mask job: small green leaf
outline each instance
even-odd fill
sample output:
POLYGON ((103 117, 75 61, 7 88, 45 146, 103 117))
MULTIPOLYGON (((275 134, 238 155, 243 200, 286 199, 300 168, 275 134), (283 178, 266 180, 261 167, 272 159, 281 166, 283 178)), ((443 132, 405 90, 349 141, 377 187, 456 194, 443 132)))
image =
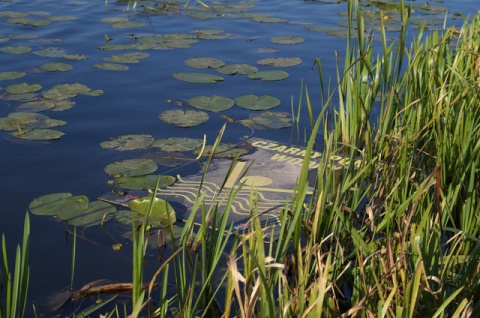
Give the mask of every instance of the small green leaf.
POLYGON ((289 76, 287 72, 282 71, 278 70, 271 70, 269 71, 261 71, 254 73, 248 75, 249 78, 253 80, 257 80, 259 79, 265 81, 277 81, 286 79, 289 76))
POLYGON ((270 58, 264 59, 257 61, 257 64, 266 66, 283 67, 289 67, 298 65, 302 63, 302 59, 301 58, 297 58, 293 57, 295 58, 270 58))
POLYGON ((25 76, 25 73, 21 72, 0 72, 0 80, 8 80, 17 79, 22 77, 25 76))
POLYGON ((265 127, 275 129, 279 129, 289 127, 292 125, 292 120, 288 113, 278 112, 272 112, 268 111, 258 114, 254 114, 250 115, 250 119, 251 119, 256 123, 265 127))
POLYGON ((204 140, 198 139, 188 138, 170 137, 172 138, 162 139, 157 140, 150 146, 159 148, 164 151, 169 152, 176 152, 191 151, 197 148, 202 146, 204 140))
POLYGON ((157 170, 158 167, 156 163, 149 159, 132 159, 126 160, 120 162, 116 162, 109 165, 105 168, 105 172, 110 175, 127 176, 135 176, 146 175, 152 173, 157 170))
POLYGON ((116 63, 101 62, 101 63, 94 64, 93 66, 98 69, 114 71, 125 71, 129 70, 129 67, 125 65, 116 63))
POLYGON ((172 184, 176 181, 175 177, 170 176, 156 175, 146 175, 148 176, 128 177, 120 177, 115 180, 119 187, 122 188, 132 190, 146 190, 150 189, 151 190, 155 189, 158 179, 160 178, 159 188, 163 188, 172 184))
POLYGON ((120 151, 144 149, 150 146, 154 142, 154 138, 152 136, 145 134, 141 135, 128 135, 120 136, 115 138, 111 138, 111 140, 102 142, 100 145, 103 148, 111 149, 115 149, 120 151))
POLYGON ((241 96, 235 98, 235 103, 240 107, 251 110, 265 110, 270 109, 276 107, 280 104, 280 100, 274 97, 266 95, 260 96, 261 97, 251 94, 247 95, 241 96))
POLYGON ((224 80, 222 77, 214 75, 202 73, 196 73, 188 72, 186 73, 175 73, 174 72, 173 77, 179 80, 194 83, 198 83, 213 84, 224 80))
POLYGON ((257 72, 259 70, 255 67, 247 64, 227 64, 217 69, 217 71, 223 74, 234 75, 236 74, 247 75, 257 72))
POLYGON ((28 140, 53 140, 61 138, 65 134, 62 132, 56 130, 46 129, 35 129, 25 132, 13 132, 10 134, 18 138, 28 140))
POLYGON ((22 82, 24 83, 14 84, 6 87, 6 89, 7 93, 14 94, 18 94, 31 93, 39 90, 43 87, 42 86, 38 84, 27 84, 26 82, 22 82))
POLYGON ((305 41, 305 39, 301 37, 291 36, 278 36, 280 37, 275 37, 270 40, 272 43, 277 44, 287 45, 292 44, 297 44, 301 43, 305 41))
POLYGON ((203 110, 215 112, 219 112, 227 110, 234 106, 234 100, 225 97, 219 96, 213 95, 215 96, 199 96, 188 100, 189 104, 194 107, 203 110))
POLYGON ((31 49, 30 47, 22 46, 8 46, 1 48, 0 51, 11 54, 23 54, 27 53, 31 51, 31 49))
POLYGON ((158 117, 163 121, 167 123, 175 125, 183 128, 196 126, 206 122, 209 118, 208 114, 204 112, 200 111, 186 110, 187 111, 181 110, 169 110, 162 112, 158 117))
POLYGON ((46 71, 52 72, 57 71, 61 72, 65 72, 73 69, 73 66, 70 65, 65 63, 55 62, 57 63, 47 63, 40 66, 40 68, 46 71))
POLYGON ((195 58, 191 58, 185 61, 186 65, 194 68, 205 69, 209 68, 214 69, 216 69, 225 65, 226 64, 222 61, 214 58, 202 57, 199 57, 195 58))

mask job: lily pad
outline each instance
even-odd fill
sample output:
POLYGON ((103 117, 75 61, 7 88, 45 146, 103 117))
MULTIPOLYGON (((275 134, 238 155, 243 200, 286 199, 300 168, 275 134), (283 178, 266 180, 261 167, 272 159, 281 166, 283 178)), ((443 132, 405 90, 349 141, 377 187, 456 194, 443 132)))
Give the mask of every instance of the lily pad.
POLYGON ((198 83, 213 84, 224 80, 222 77, 214 75, 202 73, 197 73, 187 72, 185 73, 175 73, 174 72, 173 77, 179 80, 194 83, 198 83))
POLYGON ((57 63, 47 63, 40 66, 40 68, 46 71, 52 72, 57 71, 61 72, 65 72, 73 69, 73 66, 70 65, 65 63, 55 62, 57 63))
POLYGON ((85 209, 88 207, 88 198, 82 195, 78 196, 74 196, 70 193, 55 193, 35 198, 29 205, 29 209, 32 214, 39 215, 57 215, 63 209, 72 209, 76 210, 85 209))
POLYGON ((258 61, 257 60, 257 64, 266 66, 283 67, 289 67, 298 65, 302 63, 302 59, 293 57, 294 58, 272 58, 262 59, 258 61))
POLYGON ((189 66, 194 68, 205 69, 209 68, 214 69, 216 69, 225 65, 226 64, 222 61, 214 58, 202 57, 198 57, 194 58, 191 58, 185 61, 185 64, 189 66))
POLYGON ((1 120, 0 129, 7 131, 16 131, 22 134, 30 130, 37 128, 43 129, 56 127, 61 126, 67 123, 64 121, 52 119, 46 115, 30 112, 15 112, 10 114, 6 117, 0 119, 1 120))
POLYGON ((21 139, 30 140, 53 140, 61 138, 64 134, 64 133, 56 130, 46 129, 34 129, 29 131, 23 132, 12 132, 11 134, 16 137, 21 139))
POLYGON ((194 107, 200 109, 215 112, 219 112, 230 109, 234 104, 233 100, 225 97, 219 96, 213 95, 215 96, 199 96, 188 100, 189 104, 194 107))
POLYGON ((147 197, 144 197, 130 201, 129 206, 131 210, 145 216, 147 215, 151 207, 151 214, 150 223, 155 226, 167 225, 176 222, 176 215, 174 210, 172 206, 166 201, 162 199, 158 198, 153 198, 153 203, 151 196, 147 197))
POLYGON ((176 182, 176 178, 172 176, 154 175, 146 175, 148 176, 128 177, 120 177, 115 180, 119 187, 122 188, 132 190, 146 190, 150 189, 151 190, 155 189, 158 179, 160 178, 159 188, 163 188, 167 186, 171 185, 176 182))
POLYGON ((212 29, 208 29, 204 30, 197 30, 195 31, 199 39, 214 40, 220 40, 229 38, 232 35, 229 33, 225 33, 224 30, 212 29))
POLYGON ((31 48, 26 46, 7 46, 2 48, 1 47, 0 51, 11 54, 23 54, 27 53, 31 51, 31 48))
POLYGON ((143 52, 134 52, 132 53, 128 53, 117 55, 113 55, 109 58, 105 60, 108 62, 120 63, 125 64, 134 64, 139 63, 139 60, 147 58, 150 54, 143 52))
POLYGON ((169 152, 173 152, 192 151, 197 148, 202 146, 204 140, 198 139, 190 138, 170 137, 172 138, 162 139, 157 140, 150 146, 157 147, 164 151, 169 152))
POLYGON ((14 101, 25 102, 38 100, 37 99, 38 94, 34 93, 25 93, 21 94, 8 94, 0 95, 0 99, 7 101, 14 101))
POLYGON ((265 23, 283 23, 287 22, 287 20, 279 18, 258 14, 250 19, 251 21, 265 23))
POLYGON ((116 71, 126 71, 130 68, 127 66, 122 64, 105 62, 101 62, 101 63, 94 64, 93 66, 98 69, 116 71))
POLYGON ((301 43, 305 41, 305 39, 301 37, 291 36, 278 36, 280 37, 275 37, 270 39, 271 42, 275 44, 280 44, 284 45, 297 44, 301 43))
POLYGON ((46 19, 40 19, 22 18, 13 18, 7 20, 7 23, 24 25, 25 26, 29 26, 36 27, 48 25, 50 24, 50 21, 46 19))
POLYGON ((12 94, 18 94, 31 93, 39 90, 43 87, 42 86, 38 84, 27 84, 26 82, 22 82, 24 83, 14 84, 6 87, 6 89, 7 93, 12 94))
POLYGON ((157 170, 158 167, 156 163, 151 160, 147 159, 131 159, 129 160, 125 160, 120 162, 116 162, 109 165, 105 168, 105 172, 110 175, 121 176, 137 176, 146 175, 152 173, 157 170))
POLYGON ((65 55, 67 55, 67 52, 63 49, 59 47, 48 47, 41 50, 35 51, 32 53, 38 56, 47 57, 62 57, 65 55))
POLYGON ((16 107, 17 112, 18 111, 29 112, 40 112, 44 111, 49 110, 55 107, 55 103, 51 101, 47 100, 36 100, 38 101, 34 101, 21 104, 16 107))
POLYGON ((250 115, 250 119, 251 119, 256 123, 265 127, 275 129, 279 129, 289 127, 292 125, 292 119, 288 113, 280 112, 272 112, 268 111, 260 114, 254 114, 250 115))
POLYGON ((121 17, 111 17, 109 18, 102 18, 100 21, 104 23, 114 24, 115 23, 122 23, 130 21, 127 19, 129 18, 121 17))
POLYGON ((0 80, 8 80, 17 79, 22 77, 26 75, 25 74, 24 72, 0 72, 0 80))
POLYGON ((113 23, 112 26, 114 28, 139 28, 145 26, 145 23, 141 22, 127 21, 128 22, 123 22, 113 23))
POLYGON ((140 135, 126 135, 113 138, 109 141, 105 141, 99 144, 103 148, 112 149, 121 150, 119 151, 144 149, 150 146, 154 142, 154 138, 152 136, 145 134, 140 135))
POLYGON ((89 227, 98 225, 113 218, 113 213, 116 213, 116 208, 112 205, 108 203, 101 201, 93 201, 88 204, 86 208, 69 208, 67 209, 62 206, 58 212, 58 217, 64 221, 72 225, 82 227, 89 227))
MULTIPOLYGON (((224 158, 232 158, 246 154, 250 151, 249 147, 236 146, 238 145, 231 143, 220 143, 217 148, 214 154, 215 157, 224 158)), ((208 156, 210 155, 213 148, 213 146, 209 145, 207 145, 203 151, 201 156, 208 156)), ((194 151, 194 154, 199 154, 201 149, 199 148, 194 151)))
POLYGON ((200 111, 186 110, 187 111, 181 110, 169 110, 162 112, 158 117, 163 121, 167 123, 175 125, 183 128, 196 126, 206 122, 209 118, 208 114, 204 112, 200 111))
POLYGON ((223 66, 218 68, 217 67, 217 71, 223 74, 234 75, 236 74, 247 75, 257 72, 259 70, 255 67, 247 64, 227 64, 223 66))
POLYGON ((251 94, 247 95, 241 96, 235 98, 235 103, 240 107, 251 110, 265 110, 270 109, 276 107, 280 104, 280 100, 274 97, 266 95, 260 96, 261 97, 251 94))
POLYGON ((286 79, 289 76, 287 72, 282 71, 278 70, 271 70, 269 71, 261 71, 253 73, 248 75, 249 78, 253 80, 257 80, 259 79, 265 81, 278 81, 286 79))
POLYGON ((62 56, 63 59, 72 60, 86 60, 88 57, 86 55, 78 54, 67 54, 62 56))

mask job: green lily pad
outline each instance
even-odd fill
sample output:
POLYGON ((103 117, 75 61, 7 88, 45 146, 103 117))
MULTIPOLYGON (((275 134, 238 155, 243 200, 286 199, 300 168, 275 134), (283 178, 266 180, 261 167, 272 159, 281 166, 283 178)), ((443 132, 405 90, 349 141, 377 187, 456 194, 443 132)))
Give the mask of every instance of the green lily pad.
POLYGON ((54 22, 65 21, 73 21, 78 20, 78 18, 73 16, 53 16, 51 17, 47 17, 46 20, 54 22))
POLYGON ((224 80, 222 77, 214 75, 202 73, 196 73, 188 72, 186 73, 175 73, 174 72, 173 77, 179 80, 194 83, 198 83, 213 84, 224 80))
POLYGON ((135 43, 133 44, 112 44, 104 45, 99 47, 100 50, 108 50, 106 51, 118 50, 120 51, 133 49, 137 47, 137 44, 135 43))
POLYGON ((126 135, 113 138, 109 141, 105 141, 99 144, 103 148, 112 149, 121 150, 119 151, 144 149, 150 146, 154 142, 154 138, 152 136, 145 134, 141 135, 126 135))
POLYGON ((21 104, 16 107, 16 110, 22 112, 40 112, 44 111, 49 110, 55 107, 55 103, 51 101, 47 100, 36 100, 38 101, 34 101, 21 104))
POLYGON ((283 67, 289 67, 298 65, 302 63, 302 59, 293 57, 294 58, 272 58, 262 59, 258 61, 257 60, 257 64, 266 66, 283 67))
POLYGON ((18 138, 28 140, 53 140, 61 138, 64 134, 64 133, 56 130, 46 129, 35 129, 25 132, 13 132, 10 134, 18 138))
POLYGON ((55 101, 67 100, 68 99, 77 96, 77 92, 71 92, 61 91, 57 88, 55 87, 49 90, 45 91, 44 91, 40 94, 45 98, 55 101))
POLYGON ((105 62, 101 62, 101 63, 94 64, 93 66, 98 69, 116 71, 126 71, 130 68, 127 66, 122 64, 105 62))
POLYGON ((57 71, 61 72, 65 72, 73 69, 73 66, 70 65, 65 63, 55 62, 57 63, 47 63, 40 66, 40 68, 46 71, 52 72, 57 71))
POLYGON ((257 80, 259 79, 265 81, 278 81, 286 79, 289 76, 287 72, 282 71, 278 70, 271 70, 269 71, 261 71, 253 73, 248 75, 249 78, 253 80, 257 80))
POLYGON ((66 210, 75 210, 75 211, 87 209, 88 205, 88 198, 82 195, 78 196, 73 196, 69 193, 56 193, 39 197, 30 203, 29 209, 32 214, 39 215, 46 215, 55 216, 61 213, 66 210))
POLYGON ((164 151, 169 152, 175 152, 192 151, 197 148, 202 146, 203 140, 199 139, 189 138, 172 137, 165 139, 158 139, 150 146, 159 148, 164 151))
MULTIPOLYGON (((215 157, 222 158, 232 158, 246 154, 250 151, 250 149, 245 147, 240 147, 235 144, 231 143, 220 143, 217 148, 214 154, 215 157)), ((212 152, 213 146, 211 145, 206 145, 202 153, 202 156, 210 156, 211 152, 212 152)), ((201 149, 199 148, 194 151, 194 154, 199 154, 201 149)))
POLYGON ((34 93, 25 93, 21 94, 6 94, 0 95, 0 99, 7 101, 12 101, 25 102, 38 100, 37 99, 38 94, 34 93))
POLYGON ((256 67, 246 64, 227 64, 219 68, 217 68, 217 71, 223 74, 233 75, 237 74, 246 75, 248 75, 259 71, 256 67))
POLYGON ((125 160, 120 162, 116 162, 109 165, 104 169, 106 173, 110 175, 127 176, 137 176, 146 175, 152 173, 157 170, 158 167, 156 163, 151 160, 147 159, 131 159, 129 160, 125 160))
POLYGON ((163 121, 167 123, 175 125, 179 127, 183 127, 183 128, 196 126, 206 122, 209 118, 208 114, 204 112, 200 111, 186 110, 187 111, 181 110, 168 110, 160 113, 159 118, 163 121))
POLYGON ((102 18, 100 21, 104 23, 112 24, 117 23, 124 23, 129 21, 128 18, 122 17, 112 17, 108 18, 102 18))
POLYGON ((305 39, 301 37, 291 36, 278 36, 280 37, 275 37, 270 39, 271 42, 275 44, 280 44, 284 45, 297 44, 301 43, 305 41, 305 39))
POLYGON ((89 227, 98 225, 113 218, 113 213, 116 213, 116 208, 112 205, 108 203, 101 201, 91 201, 85 208, 82 204, 77 207, 70 207, 62 206, 58 211, 57 216, 64 221, 72 225, 82 227, 89 227))
POLYGON ((53 102, 54 106, 54 107, 50 109, 53 111, 62 111, 70 109, 74 106, 75 106, 75 102, 67 99, 63 99, 65 100, 59 100, 51 101, 49 102, 53 102))
POLYGON ((59 47, 48 47, 41 50, 35 51, 32 53, 38 56, 45 57, 62 57, 67 54, 65 50, 59 47))
POLYGON ((86 60, 88 57, 86 55, 78 54, 67 54, 62 56, 63 59, 72 60, 86 60))
POLYGON ((174 210, 172 206, 166 201, 162 199, 154 197, 151 203, 151 196, 147 197, 144 197, 130 201, 129 206, 131 210, 145 216, 147 215, 151 207, 151 214, 150 223, 155 226, 167 225, 176 222, 176 215, 174 210))
POLYGON ((199 39, 212 40, 220 40, 229 38, 232 35, 229 33, 225 33, 224 30, 212 29, 207 29, 205 30, 196 30, 195 32, 197 36, 199 39))
POLYGON ((194 68, 205 69, 209 68, 214 69, 216 69, 225 65, 226 64, 222 61, 214 58, 202 57, 198 57, 194 58, 191 58, 185 61, 185 64, 189 66, 194 68))
POLYGON ((61 126, 67 123, 64 121, 52 119, 46 115, 30 112, 13 112, 15 113, 10 113, 7 117, 1 118, 1 123, 0 128, 5 131, 16 131, 22 134, 28 131, 36 128, 43 129, 51 128, 61 126))
POLYGON ((1 47, 0 51, 11 54, 23 54, 27 53, 31 51, 31 48, 26 46, 7 46, 2 48, 1 47))
POLYGON ((12 18, 7 20, 7 23, 14 24, 20 24, 20 25, 36 27, 48 25, 50 24, 50 21, 46 19, 40 19, 22 18, 12 18))
POLYGON ((145 26, 145 23, 141 22, 128 21, 126 22, 121 22, 113 23, 112 26, 114 28, 119 28, 123 29, 124 28, 139 28, 145 26))
POLYGON ((258 114, 253 114, 249 116, 254 122, 265 127, 275 129, 279 129, 289 127, 292 125, 292 119, 288 113, 278 112, 272 112, 268 111, 258 114))
POLYGON ((280 100, 274 97, 266 95, 260 96, 261 97, 251 94, 247 95, 241 96, 235 98, 235 103, 240 107, 251 110, 265 110, 270 109, 276 107, 280 104, 280 100))
POLYGON ((43 87, 38 84, 27 84, 26 82, 22 82, 24 83, 14 84, 6 87, 6 89, 7 93, 12 94, 18 94, 31 93, 39 90, 43 87))
POLYGON ((117 212, 114 215, 115 220, 120 223, 129 226, 131 229, 132 223, 132 218, 136 219, 135 220, 135 226, 141 225, 142 221, 142 215, 136 212, 128 210, 121 210, 117 212))
POLYGON ((128 177, 120 177, 115 180, 119 187, 122 188, 132 190, 151 190, 155 189, 158 179, 160 178, 159 188, 163 188, 167 186, 171 185, 176 182, 176 178, 172 176, 154 175, 146 175, 148 176, 128 177))
POLYGON ((200 109, 215 112, 219 112, 230 109, 234 104, 233 100, 225 97, 219 96, 213 95, 215 96, 199 96, 188 100, 189 104, 194 107, 200 109))
POLYGON ((24 72, 0 72, 0 80, 8 80, 17 79, 22 77, 26 75, 25 74, 24 72))
POLYGON ((7 11, 3 11, 5 12, 0 12, 0 17, 5 18, 16 18, 25 17, 29 15, 29 13, 25 12, 7 11))
POLYGON ((269 16, 258 14, 250 19, 251 21, 265 23, 283 23, 287 22, 287 20, 279 18, 269 16))
POLYGON ((128 53, 117 55, 113 55, 109 58, 105 60, 108 62, 120 63, 125 64, 134 64, 139 63, 139 60, 147 58, 150 54, 143 52, 134 52, 132 53, 128 53))
POLYGON ((211 19, 216 17, 218 16, 214 13, 198 11, 193 11, 195 12, 190 12, 187 14, 193 18, 200 20, 204 20, 211 19))
POLYGON ((0 43, 8 42, 10 39, 10 37, 4 34, 1 34, 0 32, 0 43))

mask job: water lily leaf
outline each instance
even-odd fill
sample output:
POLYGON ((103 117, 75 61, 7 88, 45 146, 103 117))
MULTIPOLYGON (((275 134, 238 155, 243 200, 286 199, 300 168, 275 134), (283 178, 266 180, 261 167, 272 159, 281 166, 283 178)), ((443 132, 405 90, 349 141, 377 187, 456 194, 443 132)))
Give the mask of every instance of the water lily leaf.
POLYGON ((107 51, 116 50, 128 50, 133 49, 137 47, 137 44, 110 44, 108 45, 100 46, 99 49, 102 50, 109 50, 107 51))
POLYGON ((155 189, 158 180, 160 177, 159 188, 163 188, 167 186, 171 185, 176 182, 176 178, 172 176, 154 175, 146 175, 148 176, 128 177, 120 177, 115 180, 119 187, 122 188, 132 190, 146 190, 150 189, 151 190, 155 189))
POLYGON ((61 72, 65 72, 73 69, 73 66, 70 65, 65 63, 55 62, 57 63, 47 63, 40 66, 40 68, 46 71, 52 72, 57 71, 61 72))
POLYGON ((175 125, 183 128, 196 126, 206 122, 209 118, 208 114, 204 112, 200 111, 186 110, 187 111, 181 110, 168 110, 160 113, 159 118, 163 121, 167 123, 175 125))
POLYGON ((211 19, 217 17, 217 14, 208 12, 197 11, 191 12, 190 12, 187 14, 193 18, 200 20, 204 20, 211 19))
POLYGON ((235 98, 235 103, 240 107, 251 110, 265 110, 270 109, 276 107, 280 104, 280 100, 274 97, 266 95, 260 96, 261 97, 251 94, 247 95, 241 96, 235 98))
POLYGON ((25 17, 29 15, 29 13, 28 12, 24 12, 8 11, 3 11, 5 12, 0 12, 0 17, 5 18, 16 18, 25 17))
POLYGON ((50 101, 53 102, 54 106, 51 110, 54 111, 62 111, 70 109, 74 106, 75 106, 75 102, 67 99, 63 99, 65 100, 60 100, 50 101))
POLYGON ((7 23, 14 24, 20 24, 25 26, 29 26, 36 27, 48 25, 50 24, 50 21, 46 19, 41 19, 21 18, 12 18, 7 20, 7 23))
POLYGON ((65 55, 67 55, 67 52, 63 49, 59 47, 48 47, 41 50, 35 51, 32 53, 38 56, 47 57, 62 57, 65 55))
POLYGON ((93 201, 88 203, 87 207, 83 209, 83 206, 74 207, 74 208, 62 206, 58 211, 58 217, 63 220, 74 226, 87 227, 95 226, 100 224, 113 218, 113 213, 116 213, 116 208, 112 205, 106 202, 100 201, 93 201))
MULTIPOLYGON (((224 158, 232 158, 246 154, 250 151, 250 147, 242 147, 232 143, 220 143, 217 148, 214 154, 215 157, 224 158)), ((201 156, 210 156, 213 146, 211 145, 207 145, 203 151, 201 156)), ((199 148, 194 151, 194 154, 199 154, 201 149, 199 148)))
POLYGON ((215 96, 199 96, 188 100, 189 104, 194 107, 200 109, 215 112, 220 112, 231 108, 234 104, 233 100, 225 97, 219 96, 213 95, 215 96))
POLYGON ((157 170, 158 167, 156 163, 151 160, 147 159, 131 159, 129 160, 125 160, 120 162, 116 162, 109 165, 104 169, 106 173, 110 175, 127 176, 137 176, 146 175, 152 173, 157 170))
POLYGON ((116 71, 126 71, 130 68, 127 66, 122 64, 103 62, 93 65, 93 66, 98 69, 116 71))
POLYGON ((120 17, 112 17, 108 18, 102 18, 100 21, 104 23, 114 24, 115 23, 124 23, 129 21, 128 18, 120 17))
POLYGON ((77 96, 77 93, 75 92, 60 91, 58 88, 55 87, 51 89, 43 92, 40 94, 45 98, 55 101, 67 100, 68 99, 77 96))
POLYGON ((280 37, 275 37, 270 39, 271 42, 275 44, 280 44, 284 45, 297 44, 301 43, 305 41, 305 39, 301 37, 291 36, 278 36, 280 37))
POLYGON ((43 129, 56 127, 61 126, 67 123, 64 121, 52 119, 46 115, 30 112, 15 112, 10 114, 6 117, 2 118, 2 124, 1 128, 5 131, 16 131, 21 133, 21 134, 33 129, 38 128, 43 128, 43 129))
POLYGON ((63 59, 72 60, 86 60, 88 57, 86 55, 76 54, 67 54, 62 56, 63 59))
POLYGON ((34 93, 25 93, 23 94, 8 94, 0 95, 0 99, 7 101, 17 101, 22 102, 35 101, 37 98, 38 94, 34 93))
POLYGON ((114 28, 139 28, 145 26, 145 23, 141 22, 127 21, 128 22, 123 22, 113 23, 112 26, 114 28))
POLYGON ((60 84, 53 87, 53 89, 54 89, 61 93, 67 93, 84 94, 89 95, 92 91, 90 88, 83 84, 77 83, 73 83, 75 84, 60 84))
POLYGON ((302 59, 293 57, 291 58, 272 58, 262 59, 258 61, 257 60, 257 64, 266 66, 283 67, 289 67, 298 65, 302 63, 302 59))
POLYGON ((27 84, 26 82, 22 82, 24 83, 14 84, 6 87, 6 89, 7 93, 12 94, 18 94, 31 93, 39 90, 43 87, 42 86, 38 84, 27 84))
POLYGON ((0 80, 8 80, 17 79, 22 77, 26 75, 25 74, 24 72, 0 72, 0 80))
POLYGON ((128 64, 134 64, 139 63, 139 60, 147 58, 150 54, 143 52, 134 52, 132 53, 128 53, 117 55, 113 55, 109 58, 105 60, 109 62, 128 64))
POLYGON ((32 201, 29 206, 29 209, 32 214, 39 215, 57 215, 63 206, 65 208, 83 209, 87 209, 89 201, 87 197, 82 195, 80 196, 73 196, 69 193, 55 193, 39 197, 32 201))
POLYGON ((216 69, 225 65, 226 64, 222 61, 214 58, 202 57, 198 57, 194 58, 191 58, 185 61, 185 64, 189 66, 194 68, 205 69, 209 68, 216 69))
POLYGON ((53 101, 45 100, 36 100, 38 101, 34 101, 21 104, 16 107, 17 112, 18 111, 29 112, 41 112, 47 110, 49 110, 55 107, 55 103, 53 101))
POLYGON ((255 52, 262 54, 269 53, 275 53, 279 51, 279 49, 275 48, 261 47, 259 47, 255 49, 255 52))
POLYGON ((113 138, 109 141, 105 141, 99 144, 103 148, 110 149, 114 149, 122 151, 129 150, 133 150, 144 149, 150 146, 154 142, 154 138, 152 136, 145 134, 140 135, 126 135, 113 138))
POLYGON ((179 80, 194 83, 216 83, 219 81, 223 81, 222 77, 209 74, 201 73, 192 73, 188 72, 186 73, 175 73, 174 72, 173 77, 179 80))
POLYGON ((13 132, 10 134, 18 138, 28 140, 53 140, 61 138, 64 134, 64 133, 56 130, 46 129, 35 129, 25 132, 13 132))
POLYGON ((169 152, 173 152, 192 151, 197 148, 202 146, 203 140, 200 139, 188 138, 172 137, 165 139, 159 139, 154 142, 151 146, 153 147, 157 147, 164 151, 169 152))
POLYGON ((136 219, 134 221, 136 226, 140 225, 142 222, 143 217, 139 213, 132 211, 128 210, 120 210, 114 214, 114 217, 116 221, 122 224, 124 224, 131 227, 132 225, 132 218, 136 219))
POLYGON ((289 76, 287 72, 282 71, 278 70, 272 70, 268 71, 261 71, 250 74, 248 76, 250 79, 257 80, 259 79, 265 81, 278 81, 286 79, 289 76))
POLYGON ((162 199, 158 198, 153 198, 153 203, 151 196, 147 197, 143 197, 129 202, 129 206, 131 210, 145 216, 147 215, 151 207, 151 214, 150 223, 155 226, 167 225, 176 222, 176 215, 174 210, 172 206, 166 201, 162 199))
POLYGON ((248 75, 256 72, 259 70, 255 67, 247 64, 227 64, 223 66, 218 68, 217 67, 217 71, 224 74, 232 75, 239 74, 244 75, 248 75))
POLYGON ((7 46, 2 48, 1 47, 0 51, 11 54, 23 54, 27 53, 31 51, 31 48, 26 46, 7 46))
POLYGON ((268 16, 260 14, 258 14, 256 15, 250 19, 251 21, 265 23, 283 23, 287 22, 287 20, 279 18, 268 16))
POLYGON ((278 112, 272 112, 268 111, 260 114, 253 114, 249 116, 256 124, 262 125, 268 128, 277 129, 289 127, 292 125, 292 120, 288 113, 278 112))
POLYGON ((64 21, 73 21, 78 20, 78 18, 73 16, 53 16, 49 17, 44 18, 49 21, 55 22, 64 21))
POLYGON ((229 38, 232 35, 229 33, 224 33, 224 30, 212 29, 207 29, 205 30, 196 30, 195 32, 197 36, 199 39, 214 40, 220 40, 229 38))

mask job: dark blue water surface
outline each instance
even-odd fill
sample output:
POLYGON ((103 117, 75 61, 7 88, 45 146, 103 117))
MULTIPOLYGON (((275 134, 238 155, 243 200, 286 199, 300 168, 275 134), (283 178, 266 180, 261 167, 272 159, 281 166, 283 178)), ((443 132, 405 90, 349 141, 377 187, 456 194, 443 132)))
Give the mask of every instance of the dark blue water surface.
MULTIPOLYGON (((269 1, 204 1, 211 5, 223 5, 249 3, 255 6, 247 12, 261 13, 285 19, 287 23, 255 23, 246 18, 216 18, 205 20, 193 19, 184 11, 167 14, 149 14, 140 8, 135 12, 125 12, 127 2, 79 1, 12 1, 0 1, 0 11, 42 12, 52 16, 73 16, 78 20, 53 22, 46 26, 34 27, 8 23, 6 18, 0 16, 0 33, 5 35, 26 34, 38 36, 37 41, 16 40, 0 43, 0 47, 22 45, 31 47, 33 51, 50 46, 61 47, 71 54, 85 54, 89 59, 78 61, 67 61, 60 58, 39 57, 30 53, 17 55, 0 52, 0 72, 23 71, 28 75, 16 80, 0 81, 0 87, 23 82, 41 84, 44 91, 58 84, 79 83, 105 91, 101 97, 79 95, 73 99, 77 104, 72 109, 60 112, 44 111, 47 116, 69 122, 65 126, 56 128, 66 134, 60 139, 49 143, 24 142, 0 130, 0 232, 6 235, 9 258, 13 258, 15 245, 21 241, 24 216, 30 202, 38 196, 59 192, 70 192, 76 195, 86 195, 92 200, 110 190, 104 167, 112 162, 139 157, 149 151, 120 152, 101 148, 99 144, 111 137, 129 134, 151 134, 154 138, 181 137, 203 138, 204 133, 211 143, 226 120, 213 113, 207 123, 188 129, 178 128, 160 121, 157 114, 168 109, 190 109, 167 101, 184 101, 200 95, 219 95, 231 98, 247 94, 270 95, 281 99, 281 105, 273 110, 291 113, 291 98, 297 106, 302 78, 308 83, 315 112, 319 111, 318 74, 312 66, 316 57, 321 58, 326 78, 334 76, 336 50, 342 55, 346 39, 305 30, 306 25, 336 25, 342 18, 338 12, 346 11, 346 3, 328 3, 320 1, 281 0, 269 1), (226 40, 201 40, 188 49, 148 50, 149 57, 124 72, 98 70, 92 66, 113 54, 121 54, 127 51, 103 51, 98 48, 105 44, 105 34, 114 39, 108 44, 131 43, 130 34, 191 33, 199 29, 221 29, 232 35, 226 40), (213 57, 228 63, 243 63, 254 65, 260 59, 271 57, 301 57, 304 63, 294 67, 281 68, 291 74, 286 80, 273 82, 253 81, 242 75, 229 76, 220 74, 213 70, 198 70, 185 65, 184 61, 192 57, 213 57), (171 75, 176 72, 203 72, 223 76, 225 80, 217 84, 194 84, 176 80, 171 75), (133 21, 146 23, 142 28, 116 29, 99 20, 108 17, 126 17, 133 21), (56 61, 70 63, 75 69, 65 73, 36 71, 41 64, 56 61), (270 43, 270 38, 284 35, 302 36, 306 42, 296 45, 282 45, 270 43), (265 53, 264 48, 276 48, 279 52, 265 53)), ((29 311, 32 303, 40 307, 47 302, 46 297, 70 284, 70 271, 71 243, 64 224, 52 218, 32 215, 30 256, 31 276, 29 311)), ((117 281, 130 281, 131 263, 131 249, 127 240, 104 231, 77 229, 87 239, 79 239, 77 248, 76 283, 77 288, 95 279, 106 278, 117 281), (120 241, 128 246, 119 252, 112 252, 111 245, 120 241)), ((476 0, 429 1, 431 5, 450 7, 448 24, 461 25, 464 17, 475 14, 480 6, 476 0), (463 16, 452 20, 453 13, 463 16)), ((254 136, 288 142, 292 139, 292 129, 256 130, 254 136)), ((241 125, 229 123, 224 137, 225 141, 237 142, 251 131, 241 125)), ((239 119, 249 118, 250 111, 235 106, 222 114, 239 119)), ((0 118, 14 111, 18 103, 0 100, 0 118)), ((418 15, 419 17, 443 21, 443 13, 439 15, 418 15)), ((308 128, 305 110, 300 129, 308 128)), ((170 167, 159 167, 159 173, 169 171, 170 167)), ((191 0, 189 5, 197 7, 196 1, 191 0)), ((268 67, 256 66, 260 69, 275 69, 268 67)), ((412 1, 414 5, 424 1, 412 1)))

